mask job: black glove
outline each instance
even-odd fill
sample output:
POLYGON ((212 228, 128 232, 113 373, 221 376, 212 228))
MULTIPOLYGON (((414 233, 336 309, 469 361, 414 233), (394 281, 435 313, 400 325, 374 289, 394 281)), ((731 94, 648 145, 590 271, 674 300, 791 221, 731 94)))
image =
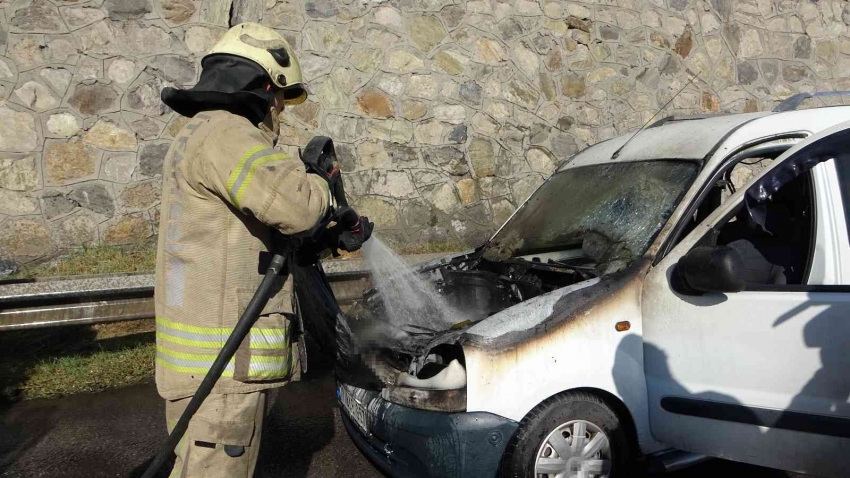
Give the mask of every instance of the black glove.
POLYGON ((333 186, 333 176, 339 177, 338 168, 336 162, 336 156, 333 142, 329 137, 318 136, 311 139, 301 154, 300 157, 306 168, 308 173, 312 173, 318 175, 327 180, 333 186))
POLYGON ((348 252, 353 252, 360 249, 363 244, 371 237, 374 225, 366 216, 360 216, 357 224, 353 227, 344 229, 339 234, 337 247, 348 252))

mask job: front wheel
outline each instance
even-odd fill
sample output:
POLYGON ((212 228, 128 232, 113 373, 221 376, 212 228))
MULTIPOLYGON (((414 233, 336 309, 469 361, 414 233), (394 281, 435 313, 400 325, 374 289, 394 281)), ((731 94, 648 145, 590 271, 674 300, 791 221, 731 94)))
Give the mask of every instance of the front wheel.
POLYGON ((502 465, 502 478, 613 478, 627 476, 633 456, 630 440, 616 413, 604 401, 592 394, 581 392, 568 392, 551 398, 540 404, 523 419, 517 433, 506 450, 502 465))

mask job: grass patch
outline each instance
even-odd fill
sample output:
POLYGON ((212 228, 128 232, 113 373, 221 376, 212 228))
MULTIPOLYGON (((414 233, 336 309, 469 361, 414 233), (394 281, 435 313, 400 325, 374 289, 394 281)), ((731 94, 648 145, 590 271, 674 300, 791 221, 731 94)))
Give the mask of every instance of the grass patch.
POLYGON ((0 360, 4 365, 0 370, 0 400, 11 401, 39 398, 52 398, 79 393, 92 393, 152 380, 154 374, 155 342, 153 320, 135 321, 89 326, 74 326, 40 330, 5 332, 0 335, 0 360))
POLYGON ((56 277, 126 273, 141 273, 154 271, 156 259, 156 249, 152 246, 127 247, 107 246, 96 246, 75 251, 68 255, 40 265, 29 267, 25 266, 18 272, 10 277, 10 279, 19 279, 43 277, 56 277))
POLYGON ((156 347, 155 343, 142 343, 135 346, 113 351, 103 350, 94 353, 44 359, 29 369, 27 380, 20 388, 22 399, 49 398, 80 393, 93 393, 112 388, 124 387, 145 381, 154 376, 156 347))

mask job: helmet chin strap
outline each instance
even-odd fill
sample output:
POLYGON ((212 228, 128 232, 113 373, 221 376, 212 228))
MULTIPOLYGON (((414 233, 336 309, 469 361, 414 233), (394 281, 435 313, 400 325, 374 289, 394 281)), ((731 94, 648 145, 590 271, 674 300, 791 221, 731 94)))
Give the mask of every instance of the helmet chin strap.
POLYGON ((279 117, 283 110, 279 111, 272 103, 269 108, 269 112, 265 119, 264 118, 263 124, 273 133, 274 137, 274 142, 276 143, 279 137, 280 131, 280 121, 279 117))

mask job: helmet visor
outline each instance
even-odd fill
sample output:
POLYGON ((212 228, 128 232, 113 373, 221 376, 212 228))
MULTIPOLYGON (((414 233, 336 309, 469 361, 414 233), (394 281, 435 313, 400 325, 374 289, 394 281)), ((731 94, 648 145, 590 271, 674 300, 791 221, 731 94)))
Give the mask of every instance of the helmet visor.
POLYGON ((300 84, 290 85, 282 89, 284 96, 284 103, 288 105, 296 105, 304 102, 308 96, 308 92, 304 85, 300 84))

